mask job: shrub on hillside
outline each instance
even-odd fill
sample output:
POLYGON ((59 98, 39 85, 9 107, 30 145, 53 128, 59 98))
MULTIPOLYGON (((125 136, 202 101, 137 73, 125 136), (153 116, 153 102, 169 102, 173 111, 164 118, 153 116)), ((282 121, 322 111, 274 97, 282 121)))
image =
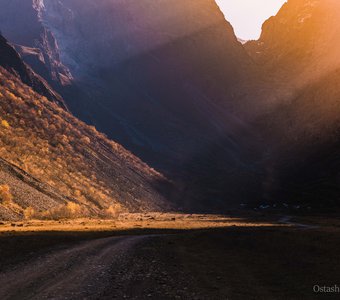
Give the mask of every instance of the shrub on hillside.
POLYGON ((5 128, 9 128, 10 126, 8 122, 9 121, 3 120, 1 122, 1 126, 5 128))
POLYGON ((12 203, 13 199, 13 197, 11 193, 10 188, 8 185, 4 184, 5 185, 0 185, 0 198, 1 204, 5 205, 10 205, 12 203))
POLYGON ((116 204, 111 205, 106 209, 105 209, 104 213, 104 217, 109 218, 118 218, 120 214, 124 212, 124 208, 118 203, 114 203, 116 204))
POLYGON ((50 220, 71 219, 75 219, 79 218, 88 217, 89 213, 87 209, 81 206, 76 203, 68 201, 66 204, 63 204, 45 211, 41 212, 34 212, 31 218, 50 220))
POLYGON ((36 210, 35 212, 34 208, 30 207, 26 207, 28 208, 24 209, 23 214, 25 219, 28 220, 32 219, 36 217, 36 210))
MULTIPOLYGON (((0 157, 22 169, 39 180, 50 185, 64 196, 87 207, 89 211, 95 212, 107 210, 107 214, 112 216, 116 215, 117 208, 115 202, 120 202, 130 206, 129 199, 139 199, 142 193, 150 194, 143 186, 145 182, 159 177, 158 173, 148 167, 120 145, 108 140, 92 126, 88 126, 71 115, 69 113, 35 92, 15 77, 0 67, 0 157), (137 182, 132 181, 128 175, 124 176, 119 175, 133 171, 135 173, 143 172, 143 177, 137 179, 137 182), (138 183, 139 179, 143 184, 138 183)), ((52 215, 77 215, 77 209, 71 205, 65 205, 53 210, 52 215)), ((40 213, 27 210, 27 216, 40 213)), ((84 211, 78 214, 84 215, 84 211)))

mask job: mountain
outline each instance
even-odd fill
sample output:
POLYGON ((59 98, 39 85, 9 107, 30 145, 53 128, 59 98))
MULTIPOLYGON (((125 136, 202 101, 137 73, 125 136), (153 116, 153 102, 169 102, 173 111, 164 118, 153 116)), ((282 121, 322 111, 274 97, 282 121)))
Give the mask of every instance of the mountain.
POLYGON ((194 199, 191 207, 202 203, 216 211, 221 211, 226 204, 230 208, 234 204, 255 208, 262 207, 288 207, 298 210, 328 211, 339 207, 340 183, 340 88, 340 63, 338 54, 340 50, 339 30, 340 6, 338 1, 329 0, 323 1, 289 0, 276 15, 264 23, 262 34, 259 40, 245 43, 244 47, 254 64, 247 69, 254 76, 248 77, 242 88, 243 95, 238 94, 233 100, 234 104, 232 115, 242 121, 243 126, 235 127, 227 133, 225 142, 213 143, 184 167, 189 169, 191 183, 184 188, 185 199, 194 199), (198 202, 196 195, 202 192, 202 187, 209 189, 208 193, 201 194, 202 198, 198 202), (230 139, 235 143, 230 145, 230 139))
POLYGON ((33 76, 35 74, 27 68, 13 48, 1 37, 0 52, 13 55, 13 62, 11 56, 1 55, 0 62, 0 196, 0 214, 2 218, 13 219, 21 218, 25 215, 45 217, 88 216, 103 216, 112 214, 119 210, 139 211, 146 210, 161 210, 170 206, 156 190, 167 180, 118 144, 109 140, 94 128, 84 124, 54 102, 33 90, 30 86, 23 83, 22 78, 26 79, 24 71, 33 76))
POLYGON ((10 46, 7 41, 4 37, 0 35, 0 65, 8 71, 15 75, 19 77, 22 82, 28 85, 35 91, 40 94, 45 96, 52 101, 53 101, 62 107, 67 108, 61 96, 59 95, 46 83, 44 79, 38 76, 23 62, 21 58, 15 50, 15 49, 10 46))
POLYGON ((27 47, 38 45, 45 56, 51 52, 57 54, 74 78, 73 85, 59 90, 66 100, 69 108, 76 116, 104 132, 153 165, 161 168, 165 171, 178 168, 196 152, 225 135, 231 125, 236 122, 229 116, 231 108, 222 106, 228 102, 232 107, 233 99, 237 98, 243 81, 249 76, 250 59, 237 39, 230 24, 226 22, 214 0, 156 1, 148 0, 138 1, 104 0, 97 2, 87 0, 45 1, 12 1, 0 0, 2 15, 10 15, 12 19, 0 17, 0 27, 5 35, 14 43, 27 47), (40 47, 45 44, 46 31, 58 48, 40 47), (31 13, 26 18, 27 10, 31 13))
POLYGON ((87 124, 91 124, 121 144, 172 180, 175 189, 167 190, 166 197, 185 209, 220 212, 233 207, 248 206, 255 208, 261 206, 288 206, 320 209, 339 205, 339 100, 339 29, 340 6, 336 0, 288 0, 276 15, 264 23, 260 40, 240 43, 214 0, 146 0, 134 1, 112 0, 0 0, 0 28, 26 62, 61 94, 71 112, 87 124))
POLYGON ((340 154, 339 150, 340 134, 340 75, 340 62, 338 54, 340 50, 339 28, 340 6, 339 1, 327 0, 289 0, 276 15, 264 23, 262 34, 259 40, 249 42, 244 46, 248 52, 261 69, 263 74, 268 77, 264 90, 276 90, 277 98, 255 122, 254 127, 258 128, 267 144, 267 157, 264 161, 266 172, 264 194, 272 201, 308 204, 311 207, 333 207, 339 205, 340 154))
POLYGON ((43 1, 37 0, 1 0, 0 3, 1 8, 0 13, 0 29, 6 38, 15 44, 16 49, 25 61, 32 67, 35 72, 45 78, 49 84, 56 88, 70 84, 72 77, 68 69, 61 62, 57 41, 53 35, 43 23, 40 12, 43 6, 43 1))
MULTIPOLYGON (((12 1, 0 0, 2 15, 15 15, 10 19, 0 19, 0 27, 5 35, 15 44, 31 53, 45 52, 44 57, 49 53, 49 47, 42 47, 47 31, 53 38, 54 43, 53 53, 57 53, 61 63, 69 70, 72 78, 69 85, 55 87, 63 96, 71 112, 85 122, 92 125, 126 147, 139 157, 171 178, 178 187, 172 194, 181 205, 185 202, 194 203, 202 200, 191 201, 191 197, 216 199, 219 207, 239 202, 238 190, 247 176, 256 177, 256 166, 248 164, 254 153, 247 144, 256 144, 256 139, 246 120, 241 117, 239 100, 244 104, 246 100, 250 111, 256 106, 249 100, 251 93, 248 85, 257 75, 251 59, 235 35, 233 29, 213 0, 158 1, 148 0, 138 1, 104 0, 97 2, 87 0, 49 1, 19 1, 16 6, 12 1), (223 179, 202 186, 201 182, 213 165, 218 165, 223 179), (226 178, 230 179, 230 196, 221 195, 221 186, 226 189, 226 178), (25 17, 27 9, 30 13, 29 18, 25 17), (211 159, 219 152, 218 159, 211 159), (39 51, 31 50, 38 45, 39 51), (16 12, 11 11, 15 5, 16 12), (236 180, 242 182, 235 185, 236 180)), ((29 63, 27 55, 22 56, 29 63)))
POLYGON ((340 27, 338 20, 340 13, 340 5, 338 1, 334 0, 289 0, 280 10, 276 16, 272 17, 263 24, 263 28, 260 40, 248 42, 245 46, 248 52, 257 63, 263 65, 266 71, 283 76, 289 76, 292 83, 296 86, 307 83, 311 80, 316 80, 329 72, 338 68, 340 64, 340 59, 338 55, 338 50, 340 47, 340 39, 338 34, 340 27))

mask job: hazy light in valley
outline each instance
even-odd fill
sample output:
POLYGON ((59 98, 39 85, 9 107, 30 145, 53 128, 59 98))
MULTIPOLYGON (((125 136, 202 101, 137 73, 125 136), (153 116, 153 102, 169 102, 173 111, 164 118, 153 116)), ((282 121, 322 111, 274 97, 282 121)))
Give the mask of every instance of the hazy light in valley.
POLYGON ((258 39, 260 35, 263 22, 271 16, 275 15, 286 0, 216 0, 216 1, 225 15, 227 20, 233 25, 236 34, 239 38, 247 40, 254 39, 258 39))

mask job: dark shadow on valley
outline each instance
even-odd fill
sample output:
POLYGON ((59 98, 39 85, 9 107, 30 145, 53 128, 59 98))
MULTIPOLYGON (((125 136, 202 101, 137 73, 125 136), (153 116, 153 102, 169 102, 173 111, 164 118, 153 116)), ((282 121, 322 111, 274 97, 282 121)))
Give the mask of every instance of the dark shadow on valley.
MULTIPOLYGON (((106 232, 48 232, 17 234, 0 237, 0 258, 1 272, 15 269, 23 263, 41 259, 46 254, 61 251, 92 240, 113 237, 150 236, 132 249, 133 255, 139 262, 151 262, 141 271, 149 274, 148 268, 152 269, 152 263, 157 262, 157 267, 176 283, 178 291, 184 290, 212 299, 220 299, 219 297, 232 297, 232 299, 249 299, 249 297, 264 299, 317 299, 317 295, 313 293, 313 285, 318 284, 331 284, 336 283, 339 277, 340 263, 338 259, 338 251, 340 244, 337 231, 321 228, 314 230, 302 230, 298 228, 269 226, 261 227, 248 226, 250 227, 231 227, 210 229, 188 230, 136 229, 124 231, 106 232)), ((144 279, 134 283, 136 290, 147 282, 153 289, 157 289, 161 284, 159 274, 155 273, 144 279)), ((133 262, 125 271, 134 272, 133 262)), ((132 299, 132 291, 124 290, 132 299)), ((114 292, 108 289, 108 293, 114 292)), ((244 221, 255 221, 250 219, 244 221)))

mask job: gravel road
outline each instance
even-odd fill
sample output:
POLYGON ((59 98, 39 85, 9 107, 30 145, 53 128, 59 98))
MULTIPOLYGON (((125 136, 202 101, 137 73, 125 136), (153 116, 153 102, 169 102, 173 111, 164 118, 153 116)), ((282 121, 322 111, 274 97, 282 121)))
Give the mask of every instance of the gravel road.
MULTIPOLYGON (((175 299, 196 300, 293 299, 306 300, 319 299, 319 295, 312 292, 315 282, 337 282, 339 275, 339 231, 337 227, 326 228, 320 227, 307 229, 303 226, 283 227, 235 227, 165 233, 161 232, 114 236, 104 236, 99 233, 87 237, 73 236, 66 238, 66 233, 47 233, 13 236, 3 236, 0 240, 0 300, 15 299, 21 300, 32 299, 82 299, 123 299, 142 300, 146 299, 165 300, 175 299)), ((330 295, 330 299, 337 299, 338 295, 330 295)))
POLYGON ((11 270, 0 274, 0 299, 83 299, 126 298, 126 284, 133 279, 128 277, 137 277, 138 274, 133 273, 133 265, 134 260, 132 256, 133 250, 139 244, 151 238, 143 236, 127 236, 123 237, 113 237, 84 242, 68 249, 50 253, 18 266, 11 270))

